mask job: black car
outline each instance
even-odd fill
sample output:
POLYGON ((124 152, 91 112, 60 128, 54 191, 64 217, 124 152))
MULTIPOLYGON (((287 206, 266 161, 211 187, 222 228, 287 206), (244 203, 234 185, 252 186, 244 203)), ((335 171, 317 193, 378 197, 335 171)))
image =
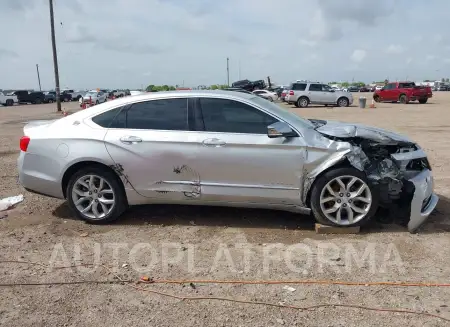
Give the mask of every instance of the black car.
POLYGON ((360 90, 361 89, 357 86, 349 86, 347 90, 349 91, 347 92, 359 92, 360 90))
POLYGON ((370 89, 364 86, 359 88, 359 92, 370 92, 370 89))
POLYGON ((230 91, 240 92, 243 93, 252 94, 252 92, 250 92, 244 89, 240 88, 227 88, 223 90, 230 91))
MULTIPOLYGON (((56 92, 54 91, 48 91, 50 92, 45 92, 45 97, 43 102, 47 103, 51 103, 56 102, 56 92)), ((60 94, 60 101, 67 102, 73 101, 72 100, 72 96, 70 93, 64 92, 60 94)))
POLYGON ((15 91, 11 94, 17 96, 19 104, 20 103, 26 103, 39 104, 44 102, 45 98, 45 96, 43 92, 38 92, 22 90, 17 90, 19 91, 15 91))
POLYGON ((264 89, 266 85, 265 84, 264 80, 251 81, 247 79, 238 81, 232 83, 232 88, 240 88, 251 92, 257 89, 264 89))

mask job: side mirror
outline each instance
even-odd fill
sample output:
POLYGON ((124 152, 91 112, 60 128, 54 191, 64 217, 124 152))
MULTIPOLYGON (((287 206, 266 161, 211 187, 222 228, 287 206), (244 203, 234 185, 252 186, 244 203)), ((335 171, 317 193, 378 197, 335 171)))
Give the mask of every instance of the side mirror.
POLYGON ((289 125, 283 122, 278 122, 268 126, 267 135, 270 138, 276 138, 283 137, 287 138, 292 137, 297 137, 298 135, 289 125))

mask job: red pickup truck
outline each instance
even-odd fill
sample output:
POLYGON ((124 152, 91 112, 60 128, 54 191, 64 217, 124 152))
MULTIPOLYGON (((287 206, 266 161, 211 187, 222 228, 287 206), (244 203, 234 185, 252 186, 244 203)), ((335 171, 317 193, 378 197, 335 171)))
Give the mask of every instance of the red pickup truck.
POLYGON ((377 102, 398 102, 406 104, 411 101, 417 101, 422 104, 425 104, 432 95, 432 91, 431 87, 427 86, 418 86, 413 82, 392 82, 387 84, 381 89, 374 92, 373 99, 377 102))

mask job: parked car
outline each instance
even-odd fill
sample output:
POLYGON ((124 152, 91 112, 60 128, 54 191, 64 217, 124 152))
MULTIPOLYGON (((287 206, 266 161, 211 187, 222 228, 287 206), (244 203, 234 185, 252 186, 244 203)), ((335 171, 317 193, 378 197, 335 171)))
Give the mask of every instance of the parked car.
POLYGON ((18 103, 18 99, 16 95, 6 95, 2 92, 0 92, 0 105, 7 106, 13 106, 16 102, 16 104, 18 103))
POLYGON ((278 98, 278 96, 276 92, 271 92, 267 90, 256 90, 252 92, 252 93, 260 96, 272 102, 277 100, 278 98))
POLYGON ((438 87, 438 91, 449 91, 450 89, 449 85, 443 84, 442 84, 438 87))
POLYGON ((88 92, 85 95, 79 99, 80 106, 84 105, 82 104, 84 103, 88 103, 92 102, 92 104, 98 104, 103 103, 107 101, 107 97, 106 93, 99 91, 93 90, 88 92))
POLYGON ((253 93, 244 89, 238 88, 225 88, 227 89, 223 89, 227 91, 232 91, 246 93, 251 94, 253 93))
POLYGON ((356 86, 350 86, 347 88, 347 92, 358 92, 360 91, 360 87, 356 86))
POLYGON ((151 93, 119 99, 56 120, 30 122, 23 127, 24 135, 20 140, 20 154, 17 162, 20 183, 29 191, 67 200, 69 207, 78 218, 93 223, 107 223, 119 218, 130 205, 159 203, 201 205, 211 205, 277 209, 313 215, 318 222, 328 225, 343 226, 360 226, 371 220, 379 207, 396 208, 396 214, 404 217, 410 231, 414 232, 424 223, 437 204, 438 198, 433 191, 433 177, 426 153, 417 144, 406 137, 386 130, 357 124, 304 119, 272 103, 252 94, 224 91, 180 91, 151 93), (192 155, 193 145, 197 151, 192 155))
MULTIPOLYGON (((48 103, 52 103, 56 101, 56 92, 54 91, 47 91, 49 92, 44 92, 44 101, 42 102, 48 103)), ((60 93, 60 101, 64 102, 68 102, 72 101, 72 97, 70 93, 66 93, 62 92, 64 93, 60 93)))
POLYGON ((295 82, 290 86, 290 90, 286 101, 290 104, 295 104, 296 107, 306 107, 311 104, 332 105, 336 105, 340 107, 347 107, 353 103, 353 97, 350 93, 341 91, 334 91, 329 85, 312 82, 301 82, 299 83, 295 82))
POLYGON ((235 88, 241 88, 251 92, 255 90, 262 89, 264 89, 266 86, 264 81, 263 80, 251 81, 247 79, 246 80, 242 80, 232 83, 232 87, 235 88))
POLYGON ((422 104, 425 104, 432 95, 432 89, 428 86, 416 86, 414 82, 396 82, 388 83, 385 87, 380 90, 376 90, 372 98, 377 102, 398 102, 406 104, 412 101, 417 101, 422 104))
POLYGON ((289 87, 288 87, 284 89, 283 89, 281 94, 280 96, 280 100, 283 102, 287 102, 287 98, 289 91, 289 87))
POLYGON ((65 89, 61 91, 61 94, 70 94, 72 101, 79 101, 79 99, 87 92, 85 91, 75 91, 72 89, 65 89))
POLYGON ((375 91, 383 89, 384 86, 380 85, 378 85, 375 87, 375 91))
POLYGON ((368 87, 364 86, 359 88, 359 92, 370 92, 370 89, 368 87))
POLYGON ((117 90, 113 90, 108 93, 109 97, 113 97, 114 96, 115 98, 119 98, 125 96, 125 92, 123 91, 117 90))
POLYGON ((26 103, 39 104, 44 102, 45 96, 43 92, 39 92, 23 90, 17 90, 19 91, 15 91, 8 95, 13 95, 17 96, 19 104, 20 103, 26 103))

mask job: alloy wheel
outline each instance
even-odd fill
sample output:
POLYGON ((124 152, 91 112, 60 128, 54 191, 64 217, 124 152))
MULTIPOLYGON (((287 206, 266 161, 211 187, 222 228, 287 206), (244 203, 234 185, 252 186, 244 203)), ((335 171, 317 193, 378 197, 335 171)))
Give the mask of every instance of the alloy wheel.
POLYGON ((360 221, 369 213, 372 203, 372 195, 369 187, 364 181, 357 177, 353 176, 341 176, 335 178, 328 182, 322 190, 320 196, 320 206, 322 211, 326 218, 337 225, 344 226, 354 224, 360 221))
POLYGON ((86 175, 79 178, 75 183, 72 189, 72 200, 77 210, 83 215, 93 220, 102 219, 112 211, 116 202, 115 193, 108 181, 102 177, 95 175, 86 175))

